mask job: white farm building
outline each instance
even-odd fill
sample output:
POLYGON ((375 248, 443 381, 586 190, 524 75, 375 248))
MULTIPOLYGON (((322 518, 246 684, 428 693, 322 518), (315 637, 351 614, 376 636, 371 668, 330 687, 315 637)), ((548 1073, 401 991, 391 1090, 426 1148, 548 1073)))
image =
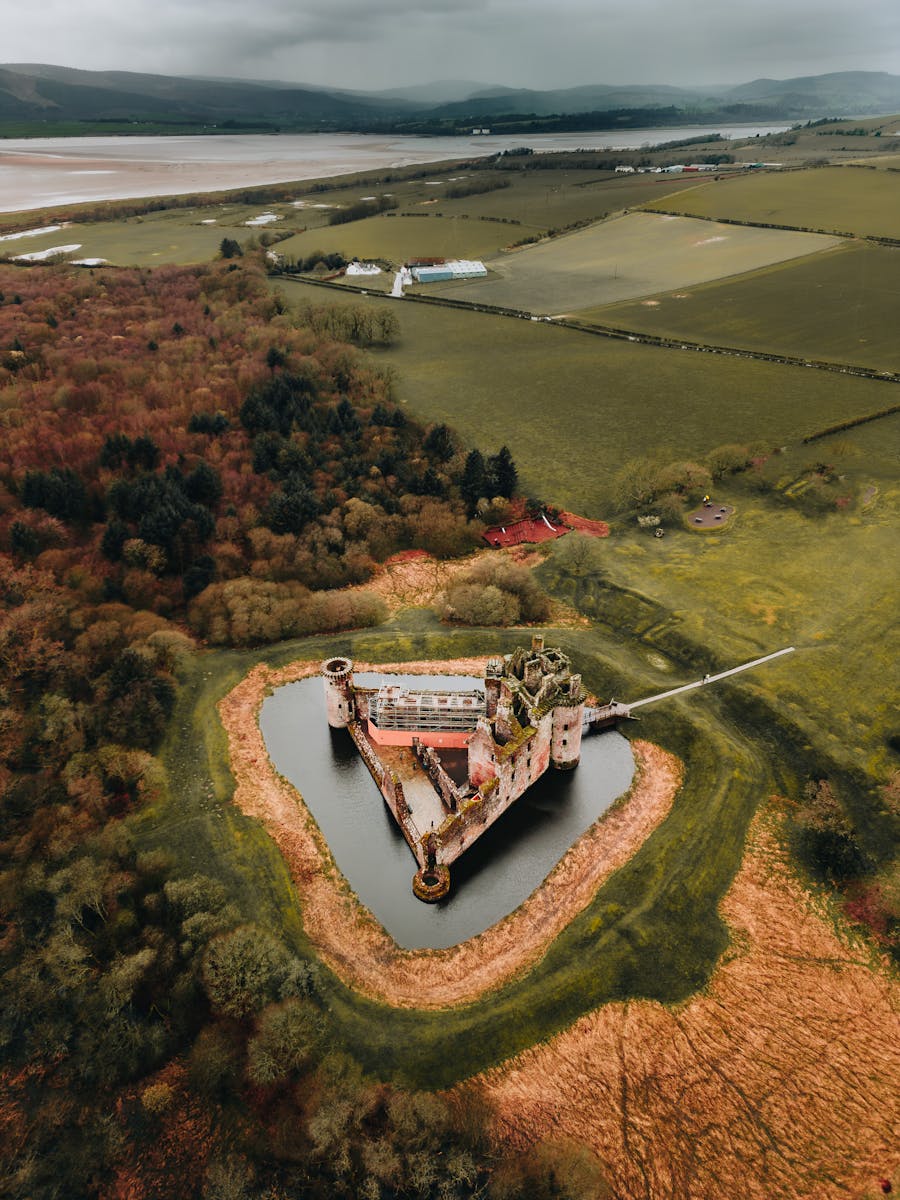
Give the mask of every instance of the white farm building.
POLYGON ((417 282, 422 283, 444 282, 459 279, 479 278, 487 275, 487 270, 482 261, 474 260, 447 260, 446 262, 412 267, 412 273, 417 282))

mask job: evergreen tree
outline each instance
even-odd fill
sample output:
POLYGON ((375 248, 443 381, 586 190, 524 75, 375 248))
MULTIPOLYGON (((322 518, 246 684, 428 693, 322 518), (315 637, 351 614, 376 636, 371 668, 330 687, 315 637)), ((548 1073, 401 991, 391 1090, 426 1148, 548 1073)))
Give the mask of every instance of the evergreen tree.
POLYGON ((445 423, 433 426, 426 436, 423 443, 425 451, 434 457, 440 462, 446 462, 453 457, 455 450, 452 433, 445 423))
POLYGON ((517 470, 508 447, 503 445, 497 454, 490 457, 487 462, 487 471, 491 494, 511 498, 515 493, 518 481, 517 470))
POLYGON ((474 514, 479 499, 486 495, 487 485, 487 475, 484 457, 478 449, 473 449, 467 456, 460 485, 461 494, 467 505, 470 515, 474 514))

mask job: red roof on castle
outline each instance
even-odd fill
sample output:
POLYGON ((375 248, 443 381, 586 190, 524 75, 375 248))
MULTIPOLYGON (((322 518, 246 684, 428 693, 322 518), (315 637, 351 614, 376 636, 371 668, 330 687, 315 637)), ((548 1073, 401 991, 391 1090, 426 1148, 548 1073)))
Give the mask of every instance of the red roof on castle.
POLYGON ((482 536, 492 548, 501 548, 526 543, 538 543, 558 538, 574 530, 594 537, 606 537, 609 533, 609 527, 605 522, 592 520, 563 511, 556 520, 552 521, 543 513, 526 517, 504 526, 497 526, 487 529, 482 536))

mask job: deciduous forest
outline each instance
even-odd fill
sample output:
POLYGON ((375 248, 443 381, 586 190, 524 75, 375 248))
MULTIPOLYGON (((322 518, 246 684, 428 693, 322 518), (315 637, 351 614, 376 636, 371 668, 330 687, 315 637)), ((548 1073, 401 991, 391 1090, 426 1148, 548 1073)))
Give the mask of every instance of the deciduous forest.
POLYGON ((335 590, 367 579, 377 562, 399 549, 420 547, 447 556, 472 548, 481 529, 461 488, 467 456, 446 426, 423 429, 391 400, 391 380, 312 312, 289 318, 252 261, 185 269, 91 271, 56 267, 0 268, 0 877, 0 1044, 0 1193, 12 1197, 416 1197, 568 1195, 588 1166, 566 1147, 542 1147, 515 1162, 499 1160, 483 1138, 488 1116, 366 1077, 332 1032, 318 989, 318 966, 297 957, 271 933, 251 925, 216 879, 175 873, 164 853, 137 852, 126 819, 164 786, 156 752, 177 697, 179 665, 200 643, 241 645, 379 621, 384 609, 375 594, 335 590))

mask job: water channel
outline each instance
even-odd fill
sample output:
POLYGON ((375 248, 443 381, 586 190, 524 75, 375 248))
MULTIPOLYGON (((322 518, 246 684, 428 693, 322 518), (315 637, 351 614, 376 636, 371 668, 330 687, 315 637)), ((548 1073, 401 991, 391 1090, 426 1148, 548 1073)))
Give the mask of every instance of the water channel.
MULTIPOLYGON (((281 687, 265 700, 260 713, 260 726, 274 767, 300 791, 350 886, 401 947, 409 949, 448 947, 484 931, 521 904, 549 873, 566 851, 629 786, 634 772, 634 758, 628 740, 614 730, 585 737, 579 768, 567 773, 551 771, 494 824, 451 869, 452 891, 446 900, 430 906, 414 898, 410 885, 416 862, 347 732, 330 730, 326 721, 322 681, 316 677, 281 687)), ((417 686, 471 689, 479 683, 472 677, 393 676, 389 680, 417 686)), ((357 684, 375 687, 387 677, 355 673, 357 684)))
POLYGON ((334 176, 372 169, 387 169, 493 154, 527 144, 537 152, 582 149, 629 149, 716 132, 727 138, 748 138, 788 129, 784 123, 773 125, 698 126, 618 131, 541 134, 425 137, 339 133, 306 134, 158 136, 106 136, 0 139, 0 213, 91 201, 190 193, 334 176))

